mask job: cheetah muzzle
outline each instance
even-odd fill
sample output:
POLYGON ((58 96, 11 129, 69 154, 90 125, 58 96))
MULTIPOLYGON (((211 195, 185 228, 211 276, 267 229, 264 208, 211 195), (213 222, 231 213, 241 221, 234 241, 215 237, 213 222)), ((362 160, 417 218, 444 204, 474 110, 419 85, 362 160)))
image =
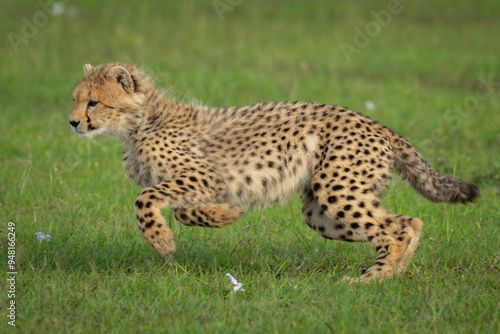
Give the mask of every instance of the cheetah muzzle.
POLYGON ((71 128, 82 137, 104 134, 119 139, 124 145, 124 167, 129 177, 143 188, 135 203, 138 227, 146 242, 161 256, 168 257, 176 250, 173 235, 161 213, 162 209, 170 207, 176 219, 185 225, 220 228, 239 220, 242 215, 241 207, 264 207, 271 204, 282 203, 298 192, 302 192, 302 216, 307 225, 325 238, 335 240, 369 242, 377 253, 375 263, 358 278, 344 278, 349 282, 377 281, 404 273, 416 249, 423 225, 421 219, 388 213, 381 205, 380 197, 394 169, 426 198, 435 202, 470 202, 480 195, 477 186, 451 176, 439 174, 428 164, 409 142, 391 130, 360 114, 338 106, 298 102, 262 103, 244 107, 216 108, 190 105, 167 99, 141 70, 126 64, 110 64, 96 67, 85 65, 83 78, 72 93, 76 106, 70 117, 71 128))

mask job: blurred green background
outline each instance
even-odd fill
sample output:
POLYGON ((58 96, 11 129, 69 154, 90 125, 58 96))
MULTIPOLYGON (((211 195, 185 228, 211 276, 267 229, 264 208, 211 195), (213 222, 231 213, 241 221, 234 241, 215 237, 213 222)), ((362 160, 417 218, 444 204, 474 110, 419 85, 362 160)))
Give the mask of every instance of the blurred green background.
MULTIPOLYGON (((315 332, 498 332, 498 233, 500 181, 500 41, 500 7, 496 0, 376 1, 298 1, 230 0, 188 1, 19 1, 3 2, 0 21, 0 222, 15 222, 19 258, 18 329, 30 332, 48 332, 70 325, 74 332, 176 331, 181 332, 315 332), (141 67, 179 100, 217 106, 247 105, 260 101, 302 100, 342 105, 370 116, 409 139, 436 169, 479 184, 483 195, 475 206, 441 206, 429 203, 395 178, 383 201, 391 211, 421 217, 427 226, 408 278, 378 287, 341 289, 335 284, 344 274, 359 274, 363 265, 369 265, 373 255, 368 246, 326 242, 300 223, 300 207, 296 199, 285 206, 247 214, 236 227, 219 231, 179 227, 169 215, 180 249, 175 270, 166 270, 136 232, 132 203, 140 189, 128 180, 121 165, 121 148, 119 142, 104 138, 82 140, 70 131, 71 91, 82 76, 85 62, 94 65, 124 61, 141 67), (242 303, 225 300, 218 287, 227 284, 225 271, 234 270, 247 284, 247 292, 242 303), (33 233, 41 230, 54 236, 50 243, 37 243, 33 233), (287 286, 305 285, 307 293, 287 286), (212 310, 209 317, 197 304, 212 310), (153 277, 149 284, 137 282, 153 277), (217 281, 215 289, 207 281, 217 281)), ((0 305, 3 310, 8 300, 3 290, 0 305)), ((2 256, 7 253, 6 242, 2 239, 2 256)))

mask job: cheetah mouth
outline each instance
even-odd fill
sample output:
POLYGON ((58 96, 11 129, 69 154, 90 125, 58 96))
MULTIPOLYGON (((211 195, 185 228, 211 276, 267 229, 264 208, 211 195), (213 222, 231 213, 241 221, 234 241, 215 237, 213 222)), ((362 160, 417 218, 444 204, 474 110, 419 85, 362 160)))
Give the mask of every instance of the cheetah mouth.
POLYGON ((71 126, 71 128, 78 136, 83 138, 84 137, 89 137, 93 135, 89 133, 91 132, 90 131, 86 132, 79 130, 77 127, 71 126))
POLYGON ((92 126, 88 128, 88 130, 81 131, 78 127, 71 126, 72 129, 79 137, 84 138, 89 138, 105 133, 105 128, 103 127, 96 128, 92 126))

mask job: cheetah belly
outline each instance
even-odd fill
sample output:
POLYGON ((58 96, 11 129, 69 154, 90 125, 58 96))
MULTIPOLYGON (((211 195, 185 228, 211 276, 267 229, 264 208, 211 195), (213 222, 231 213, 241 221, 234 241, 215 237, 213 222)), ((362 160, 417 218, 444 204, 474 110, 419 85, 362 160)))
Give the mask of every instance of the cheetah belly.
POLYGON ((227 171, 228 177, 231 181, 227 183, 228 197, 227 202, 236 205, 243 207, 258 207, 263 208, 268 205, 280 204, 286 201, 296 193, 301 191, 309 185, 312 176, 311 167, 307 162, 308 160, 307 154, 303 153, 298 155, 294 153, 292 161, 288 162, 288 158, 281 160, 272 161, 272 165, 260 162, 264 167, 260 169, 233 170, 227 171))

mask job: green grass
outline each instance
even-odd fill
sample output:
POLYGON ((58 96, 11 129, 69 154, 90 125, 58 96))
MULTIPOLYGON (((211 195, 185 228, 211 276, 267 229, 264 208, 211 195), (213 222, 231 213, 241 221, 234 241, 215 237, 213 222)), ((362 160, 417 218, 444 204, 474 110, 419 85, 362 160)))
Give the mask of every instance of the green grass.
MULTIPOLYGON (((15 52, 7 36, 11 32, 22 36, 23 17, 30 21, 41 9, 34 0, 4 3, 0 12, 0 150, 0 222, 15 222, 17 239, 16 330, 23 333, 74 332, 146 333, 150 332, 195 333, 384 333, 500 333, 499 305, 500 135, 500 46, 498 38, 500 9, 495 1, 401 1, 403 10, 348 62, 338 45, 355 43, 355 27, 363 29, 373 18, 369 12, 387 9, 387 2, 357 1, 242 1, 220 19, 211 1, 159 1, 127 4, 117 1, 68 2, 79 9, 79 16, 54 16, 15 52), (106 138, 83 140, 70 131, 67 121, 72 108, 71 91, 82 75, 82 65, 115 62, 128 62, 148 68, 161 86, 170 87, 177 98, 217 106, 245 105, 259 101, 302 100, 344 105, 366 114, 409 138, 435 168, 478 184, 483 195, 476 203, 465 206, 429 203, 396 177, 383 198, 389 211, 420 217, 425 225, 420 245, 405 277, 366 286, 340 284, 343 275, 357 275, 373 261, 374 253, 367 244, 351 244, 324 240, 301 222, 298 197, 281 207, 247 212, 241 221, 222 231, 180 226, 166 210, 165 214, 176 236, 178 248, 171 263, 164 263, 143 241, 136 228, 133 203, 140 189, 127 178, 121 164, 121 144, 106 138), (470 100, 483 77, 495 82, 492 93, 481 99, 470 113, 446 112, 470 100), (228 272, 245 284, 245 291, 229 295, 228 272), (53 241, 40 243, 34 237, 37 230, 52 234, 53 241), (363 107, 366 100, 374 101, 378 108, 370 112, 363 107)), ((7 323, 7 275, 1 274, 0 327, 13 330, 7 323)), ((7 238, 0 236, 0 258, 7 260, 7 238)))

